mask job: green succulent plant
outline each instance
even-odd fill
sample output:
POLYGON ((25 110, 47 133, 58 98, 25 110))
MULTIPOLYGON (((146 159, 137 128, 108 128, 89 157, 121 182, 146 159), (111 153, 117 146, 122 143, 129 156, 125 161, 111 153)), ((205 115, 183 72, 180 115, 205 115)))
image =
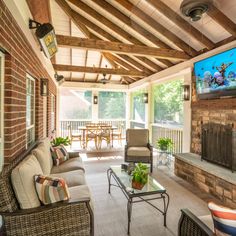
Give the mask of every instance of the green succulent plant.
POLYGON ((146 184, 147 183, 148 175, 148 169, 147 165, 140 163, 138 163, 135 168, 133 172, 132 173, 133 178, 132 179, 133 181, 138 182, 142 184, 146 184))
POLYGON ((51 143, 53 146, 58 146, 62 144, 62 145, 67 146, 71 144, 71 142, 68 136, 65 138, 61 137, 57 137, 52 140, 51 143))
POLYGON ((173 146, 174 145, 173 141, 169 138, 159 138, 157 141, 157 147, 161 150, 165 150, 163 151, 167 150, 170 150, 173 146))

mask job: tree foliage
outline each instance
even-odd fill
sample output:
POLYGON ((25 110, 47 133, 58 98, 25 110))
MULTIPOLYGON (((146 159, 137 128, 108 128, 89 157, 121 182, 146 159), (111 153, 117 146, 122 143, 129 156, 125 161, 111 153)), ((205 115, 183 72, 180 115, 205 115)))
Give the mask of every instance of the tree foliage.
POLYGON ((99 92, 99 99, 98 97, 99 103, 99 119, 125 119, 126 115, 126 98, 125 93, 121 92, 99 92))
POLYGON ((178 123, 182 123, 183 119, 183 111, 182 90, 183 81, 181 80, 175 80, 173 81, 155 86, 153 90, 154 100, 154 112, 155 122, 157 123, 161 121, 174 121, 178 123))

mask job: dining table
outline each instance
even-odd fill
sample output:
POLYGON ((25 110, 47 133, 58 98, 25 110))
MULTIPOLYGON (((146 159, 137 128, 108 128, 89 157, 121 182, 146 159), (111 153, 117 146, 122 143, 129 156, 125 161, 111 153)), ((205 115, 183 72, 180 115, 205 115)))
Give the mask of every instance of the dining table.
MULTIPOLYGON (((86 133, 87 127, 85 126, 80 126, 79 125, 78 130, 82 132, 82 145, 81 145, 84 150, 86 147, 86 133)), ((112 126, 111 128, 110 126, 111 132, 111 145, 113 148, 113 131, 118 129, 118 127, 112 126)), ((97 128, 99 129, 99 125, 97 128)))

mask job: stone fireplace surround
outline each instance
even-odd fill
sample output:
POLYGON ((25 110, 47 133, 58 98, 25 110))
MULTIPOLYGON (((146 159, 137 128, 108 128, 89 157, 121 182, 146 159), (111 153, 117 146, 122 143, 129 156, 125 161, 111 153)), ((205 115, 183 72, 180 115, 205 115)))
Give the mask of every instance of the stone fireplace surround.
POLYGON ((180 177, 198 187, 200 191, 204 191, 211 194, 217 198, 221 201, 223 205, 231 207, 236 209, 236 173, 231 172, 230 170, 211 163, 206 161, 202 161, 200 156, 196 154, 190 153, 185 153, 181 154, 175 154, 175 174, 180 177))
POLYGON ((192 76, 192 94, 191 111, 192 109, 191 118, 191 153, 181 154, 175 155, 175 174, 178 176, 199 187, 199 191, 203 191, 211 194, 220 200, 222 204, 231 207, 236 208, 236 172, 232 173, 232 171, 206 161, 201 161, 200 154, 201 156, 201 124, 211 122, 225 124, 233 124, 235 132, 236 130, 236 98, 215 99, 209 100, 198 100, 196 96, 195 82, 195 78, 192 76))

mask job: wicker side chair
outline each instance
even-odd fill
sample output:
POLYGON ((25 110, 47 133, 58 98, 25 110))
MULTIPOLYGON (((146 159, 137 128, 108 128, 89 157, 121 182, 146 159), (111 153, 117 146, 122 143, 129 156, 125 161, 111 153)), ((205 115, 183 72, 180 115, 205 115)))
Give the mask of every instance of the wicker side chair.
POLYGON ((181 216, 179 222, 178 232, 178 236, 213 236, 215 235, 211 229, 206 225, 190 211, 187 209, 182 209, 181 212, 181 216))
POLYGON ((93 211, 90 203, 90 199, 83 199, 79 201, 73 195, 69 202, 60 202, 35 208, 22 210, 20 209, 11 184, 10 176, 12 171, 30 152, 33 149, 31 148, 23 154, 19 156, 12 162, 4 167, 2 172, 0 174, 0 214, 3 220, 3 235, 12 236, 67 236, 71 235, 90 236, 94 236, 94 226, 93 211))
POLYGON ((126 131, 126 135, 125 156, 125 161, 128 162, 132 162, 136 163, 140 162, 145 163, 149 163, 150 165, 150 170, 152 173, 153 169, 153 146, 150 144, 149 139, 149 130, 147 129, 127 129, 126 131))

